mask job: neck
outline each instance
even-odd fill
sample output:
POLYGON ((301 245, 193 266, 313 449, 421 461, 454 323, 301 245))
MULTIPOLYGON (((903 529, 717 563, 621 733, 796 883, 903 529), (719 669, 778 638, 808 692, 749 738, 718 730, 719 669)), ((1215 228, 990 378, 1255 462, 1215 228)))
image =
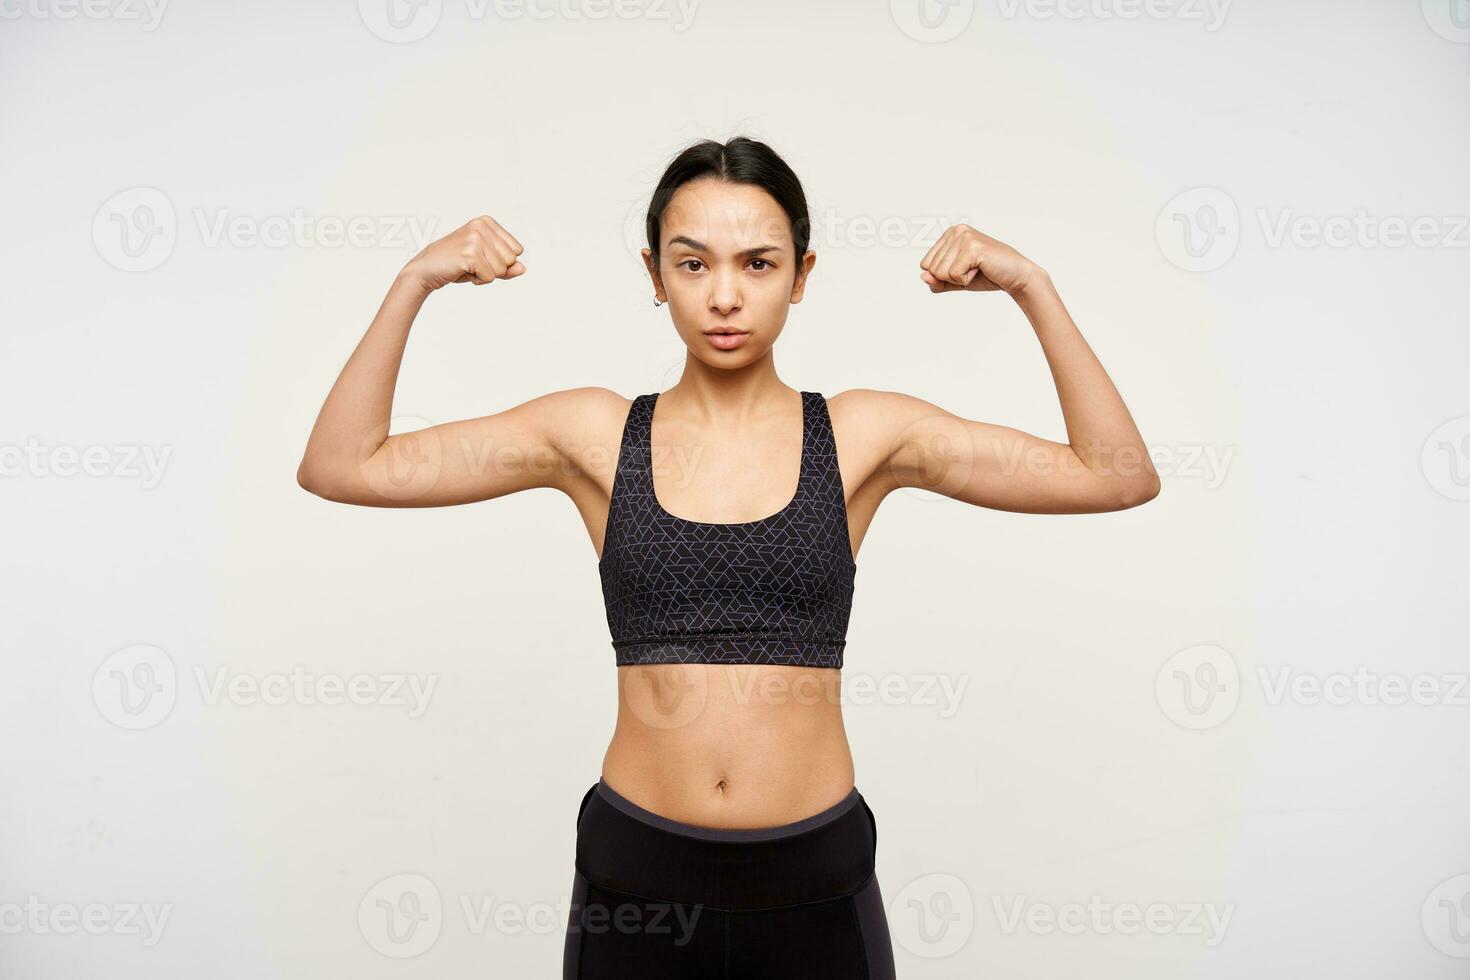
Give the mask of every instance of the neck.
POLYGON ((704 421, 719 419, 728 423, 736 423, 755 418, 788 395, 792 388, 778 377, 774 365, 773 352, 768 351, 763 357, 739 369, 722 369, 712 367, 691 354, 687 355, 683 373, 676 384, 660 396, 662 401, 673 401, 682 415, 704 421))

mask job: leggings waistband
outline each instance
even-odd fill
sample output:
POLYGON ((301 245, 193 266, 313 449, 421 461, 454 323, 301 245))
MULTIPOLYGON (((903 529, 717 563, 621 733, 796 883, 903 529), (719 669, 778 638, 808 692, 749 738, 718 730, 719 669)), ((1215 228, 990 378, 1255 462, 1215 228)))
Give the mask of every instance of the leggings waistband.
POLYGON ((600 780, 586 793, 577 829, 577 871, 600 888, 645 898, 731 911, 755 911, 835 899, 856 893, 873 877, 875 863, 876 821, 856 786, 844 799, 819 813, 779 827, 734 830, 696 826, 667 818, 634 804, 600 780))
POLYGON ((705 840, 731 842, 752 842, 772 840, 797 835, 824 825, 841 816, 861 801, 862 797, 855 785, 843 800, 818 813, 794 822, 769 828, 741 829, 711 828, 679 822, 645 809, 620 795, 600 778, 593 788, 596 793, 624 814, 669 833, 705 840))

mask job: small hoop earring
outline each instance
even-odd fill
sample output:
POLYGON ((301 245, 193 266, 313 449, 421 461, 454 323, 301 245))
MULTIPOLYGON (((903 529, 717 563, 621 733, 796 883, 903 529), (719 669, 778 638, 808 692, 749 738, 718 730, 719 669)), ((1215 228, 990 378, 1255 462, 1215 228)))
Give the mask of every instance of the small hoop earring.
POLYGON ((653 305, 656 307, 663 305, 663 301, 661 301, 656 298, 653 301, 653 305))

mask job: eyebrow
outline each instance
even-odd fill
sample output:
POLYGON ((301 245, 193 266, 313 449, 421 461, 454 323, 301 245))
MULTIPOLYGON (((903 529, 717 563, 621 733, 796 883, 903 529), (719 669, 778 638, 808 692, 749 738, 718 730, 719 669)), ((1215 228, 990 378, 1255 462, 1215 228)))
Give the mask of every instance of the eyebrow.
MULTIPOLYGON (((683 235, 672 237, 669 243, 669 247, 682 244, 696 251, 708 251, 708 245, 683 235)), ((763 245, 742 250, 737 255, 741 257, 751 257, 770 252, 780 252, 781 248, 775 245, 763 245)))

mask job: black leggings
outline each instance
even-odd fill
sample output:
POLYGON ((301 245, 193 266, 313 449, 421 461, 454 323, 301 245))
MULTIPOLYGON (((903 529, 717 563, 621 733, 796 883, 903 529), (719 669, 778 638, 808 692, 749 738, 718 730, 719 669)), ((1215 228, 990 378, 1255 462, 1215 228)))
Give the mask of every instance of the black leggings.
POLYGON ((577 822, 576 864, 563 965, 563 980, 712 980, 801 978, 805 980, 894 980, 895 968, 883 901, 875 874, 876 820, 856 787, 840 803, 801 821, 767 829, 725 830, 679 823, 637 806, 600 781, 585 794, 577 822))

